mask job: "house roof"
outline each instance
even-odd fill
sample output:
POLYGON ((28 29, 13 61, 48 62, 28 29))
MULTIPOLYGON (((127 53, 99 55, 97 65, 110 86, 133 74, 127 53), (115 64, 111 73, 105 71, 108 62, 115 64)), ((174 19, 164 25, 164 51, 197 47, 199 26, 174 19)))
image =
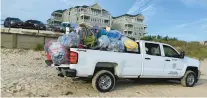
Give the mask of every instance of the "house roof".
POLYGON ((69 9, 69 10, 73 8, 78 8, 82 7, 82 8, 95 7, 93 6, 99 7, 104 11, 108 11, 106 10, 101 8, 99 4, 95 3, 95 4, 89 6, 85 5, 81 6, 77 6, 70 8, 69 9))
POLYGON ((115 19, 123 16, 127 16, 131 17, 142 16, 142 14, 138 14, 134 15, 130 14, 125 14, 115 17, 111 17, 115 19))
POLYGON ((57 10, 52 13, 56 12, 63 13, 66 9, 62 10, 57 10))
POLYGON ((82 5, 84 6, 76 6, 73 8, 78 8, 82 7, 85 8, 90 7, 86 5, 82 5))
POLYGON ((65 9, 63 10, 57 10, 51 13, 53 14, 50 15, 54 15, 58 13, 61 14, 65 11, 67 10, 65 9))

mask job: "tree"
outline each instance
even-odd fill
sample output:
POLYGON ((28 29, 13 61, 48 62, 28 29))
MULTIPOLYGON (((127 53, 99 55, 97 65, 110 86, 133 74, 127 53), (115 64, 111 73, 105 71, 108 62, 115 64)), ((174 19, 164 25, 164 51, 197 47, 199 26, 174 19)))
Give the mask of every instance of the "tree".
POLYGON ((157 39, 161 39, 163 38, 159 35, 157 35, 157 39))
POLYGON ((169 37, 168 39, 168 36, 165 36, 163 39, 163 40, 168 41, 169 37))

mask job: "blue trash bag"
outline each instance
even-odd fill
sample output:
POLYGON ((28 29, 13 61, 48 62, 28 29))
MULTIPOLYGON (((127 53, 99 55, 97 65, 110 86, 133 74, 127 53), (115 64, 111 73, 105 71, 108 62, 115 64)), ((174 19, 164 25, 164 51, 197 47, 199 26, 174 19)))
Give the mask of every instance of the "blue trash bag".
POLYGON ((111 31, 107 32, 107 36, 111 39, 120 39, 122 35, 121 34, 119 31, 115 30, 109 30, 111 31))
POLYGON ((71 23, 70 26, 72 28, 77 28, 78 26, 79 25, 75 23, 71 23))
POLYGON ((98 35, 97 33, 96 38, 98 38, 102 36, 103 35, 107 35, 107 31, 103 29, 100 29, 98 35))
POLYGON ((67 57, 67 51, 61 43, 57 42, 52 42, 52 43, 49 47, 49 54, 51 54, 51 58, 54 64, 62 64, 68 62, 69 60, 67 57))
POLYGON ((119 46, 119 52, 124 52, 125 48, 123 42, 120 40, 118 40, 119 46))
POLYGON ((124 51, 124 47, 123 43, 119 40, 115 39, 110 39, 110 43, 107 50, 109 51, 118 52, 123 52, 124 51))
POLYGON ((107 47, 110 43, 110 39, 105 35, 103 35, 99 38, 98 39, 97 44, 99 48, 107 48, 107 47))

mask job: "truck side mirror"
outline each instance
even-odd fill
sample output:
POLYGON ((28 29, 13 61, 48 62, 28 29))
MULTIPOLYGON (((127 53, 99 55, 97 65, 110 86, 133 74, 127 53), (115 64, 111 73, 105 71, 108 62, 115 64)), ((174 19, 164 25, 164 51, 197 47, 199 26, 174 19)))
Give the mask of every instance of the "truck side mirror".
POLYGON ((185 55, 185 53, 186 52, 182 51, 180 53, 180 58, 182 58, 183 59, 185 55))

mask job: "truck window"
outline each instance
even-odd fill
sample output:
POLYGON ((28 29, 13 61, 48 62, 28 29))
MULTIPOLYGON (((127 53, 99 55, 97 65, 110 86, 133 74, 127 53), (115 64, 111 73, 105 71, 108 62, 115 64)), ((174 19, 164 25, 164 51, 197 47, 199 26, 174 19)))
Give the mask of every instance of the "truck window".
POLYGON ((125 52, 129 53, 133 53, 140 54, 140 47, 139 42, 137 42, 138 46, 138 49, 134 50, 127 49, 125 46, 125 52))
POLYGON ((170 57, 179 58, 179 54, 177 53, 178 52, 173 49, 174 48, 169 47, 171 46, 163 45, 164 51, 166 57, 170 57))
POLYGON ((160 48, 159 44, 149 43, 145 43, 145 48, 146 54, 150 55, 161 56, 160 48))

